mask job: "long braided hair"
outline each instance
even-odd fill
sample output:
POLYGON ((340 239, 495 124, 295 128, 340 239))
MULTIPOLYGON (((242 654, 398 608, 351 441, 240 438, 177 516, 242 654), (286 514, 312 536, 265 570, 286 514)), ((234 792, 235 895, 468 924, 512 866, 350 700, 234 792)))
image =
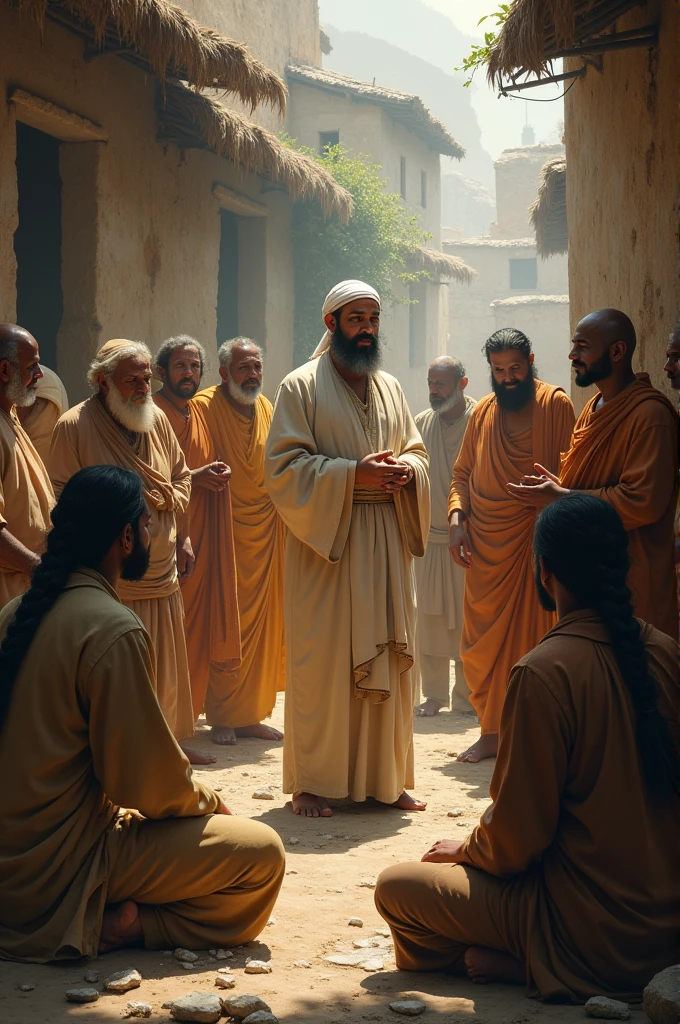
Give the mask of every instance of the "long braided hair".
POLYGON ((540 559, 561 585, 575 597, 581 607, 594 609, 602 618, 610 636, 619 670, 627 688, 634 711, 637 752, 648 793, 653 798, 666 802, 680 790, 680 768, 668 721, 659 708, 656 682, 651 672, 646 648, 642 641, 640 624, 633 614, 630 591, 626 583, 629 566, 628 539, 619 515, 611 505, 592 495, 574 493, 558 500, 541 511, 537 518, 534 536, 534 554, 538 577, 540 559))
POLYGON ((47 548, 33 575, 31 586, 22 597, 0 646, 0 731, 4 725, 10 705, 13 686, 21 664, 42 621, 64 589, 71 573, 80 565, 96 568, 128 523, 135 527, 146 509, 141 480, 134 472, 113 466, 98 465, 79 470, 68 482, 51 514, 53 528, 47 538, 47 548))

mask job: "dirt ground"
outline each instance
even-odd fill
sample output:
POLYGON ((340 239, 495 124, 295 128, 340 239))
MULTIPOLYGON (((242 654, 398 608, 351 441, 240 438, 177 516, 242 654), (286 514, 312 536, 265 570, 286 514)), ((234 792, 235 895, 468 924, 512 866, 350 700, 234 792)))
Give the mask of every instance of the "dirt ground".
MULTIPOLYGON (((274 801, 253 801, 252 794, 258 786, 281 786, 281 746, 243 739, 237 747, 220 749, 211 745, 206 733, 197 735, 196 746, 218 752, 218 763, 200 774, 219 790, 233 813, 265 821, 281 835, 287 851, 287 874, 272 920, 258 941, 240 949, 228 963, 237 979, 233 994, 254 993, 262 997, 281 1021, 299 1021, 308 1024, 348 1024, 400 1020, 389 1008, 390 1001, 412 995, 428 1005, 420 1020, 463 1024, 474 1021, 486 1024, 568 1024, 585 1019, 582 1007, 546 1006, 525 998, 521 989, 503 985, 477 986, 466 980, 427 974, 408 974, 396 971, 390 948, 386 952, 382 972, 327 963, 323 958, 337 951, 350 952, 354 940, 372 937, 375 930, 385 926, 374 908, 372 890, 359 883, 376 878, 382 868, 397 861, 418 859, 435 839, 468 834, 486 804, 493 761, 476 765, 457 763, 452 757, 478 736, 475 717, 448 711, 433 719, 416 719, 416 794, 429 802, 426 813, 410 813, 373 806, 341 806, 330 819, 304 820, 294 817, 279 788, 274 801), (274 971, 269 975, 245 975, 245 957, 270 960, 274 971), (447 818, 447 811, 455 807, 465 810, 461 818, 447 818), (350 917, 361 917, 363 928, 348 926, 350 917), (299 960, 309 961, 310 967, 293 966, 299 960)), ((172 957, 141 950, 127 950, 76 965, 46 966, 0 963, 0 1023, 5 1024, 57 1024, 68 1021, 99 1024, 121 1019, 128 999, 150 1002, 154 1024, 170 1021, 169 1012, 160 1008, 167 999, 191 992, 213 992, 217 964, 187 971, 172 957), (86 969, 98 969, 103 977, 129 966, 135 966, 144 977, 140 988, 126 995, 103 994, 97 1003, 82 1006, 65 1002, 65 989, 83 983, 86 969), (21 992, 20 984, 33 984, 33 991, 21 992)), ((632 1024, 643 1024, 648 1018, 639 1010, 633 1010, 632 1024)), ((282 726, 283 706, 279 701, 272 723, 282 726)))

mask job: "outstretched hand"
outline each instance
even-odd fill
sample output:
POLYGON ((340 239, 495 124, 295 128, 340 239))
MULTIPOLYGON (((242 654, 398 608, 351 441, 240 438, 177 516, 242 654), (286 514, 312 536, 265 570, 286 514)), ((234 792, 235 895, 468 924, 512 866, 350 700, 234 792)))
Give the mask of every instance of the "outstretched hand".
POLYGON ((451 840, 438 840, 422 858, 422 862, 443 863, 457 863, 457 856, 463 845, 463 841, 451 840))
POLYGON ((206 489, 214 492, 223 490, 229 482, 231 475, 231 468, 224 462, 218 460, 192 471, 191 475, 192 481, 192 486, 206 489))
POLYGON ((506 486, 509 493, 526 503, 538 508, 543 508, 559 498, 569 494, 569 490, 560 485, 559 478, 537 462, 534 466, 537 475, 526 475, 522 477, 519 484, 508 483, 506 486))

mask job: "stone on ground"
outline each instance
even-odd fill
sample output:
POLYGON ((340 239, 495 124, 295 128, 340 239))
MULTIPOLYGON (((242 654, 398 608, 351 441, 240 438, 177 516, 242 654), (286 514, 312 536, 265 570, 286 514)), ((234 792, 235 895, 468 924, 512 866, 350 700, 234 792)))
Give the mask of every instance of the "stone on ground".
POLYGON ((195 952, 182 948, 178 948, 174 950, 174 957, 181 962, 194 963, 200 958, 195 952))
POLYGON ((260 787, 254 791, 252 795, 252 799, 265 800, 275 800, 275 795, 269 787, 260 787))
POLYGON ((142 979, 140 972, 133 968, 126 968, 125 970, 112 974, 104 983, 104 987, 109 991, 123 993, 140 986, 142 979))
POLYGON ((426 1010, 426 1006, 422 1001, 413 999, 408 999, 404 1000, 396 1000, 389 1004, 391 1010, 398 1014, 408 1016, 416 1016, 422 1013, 426 1010))
POLYGON ((278 1018, 271 1012, 260 1010, 250 1015, 246 1018, 244 1018, 243 1024, 278 1024, 278 1018))
POLYGON ((464 812, 461 808, 453 808, 447 812, 447 817, 457 818, 463 816, 464 812))
POLYGON ((236 983, 236 978, 233 976, 228 974, 218 973, 214 982, 215 986, 222 989, 231 989, 235 987, 236 983))
POLYGON ((272 973, 272 967, 270 963, 259 960, 248 960, 245 966, 245 973, 250 974, 267 974, 272 973))
POLYGON ((90 987, 78 987, 66 990, 66 997, 67 1001, 77 1003, 86 1003, 98 1001, 100 993, 97 989, 90 987))
POLYGON ((674 965, 656 974, 644 990, 643 997, 643 1008, 647 1015, 654 1024, 680 1024, 680 965, 674 965))
POLYGON ((259 1011, 271 1012, 271 1007, 258 996, 253 994, 242 994, 244 995, 220 997, 220 1000, 223 1012, 228 1016, 241 1020, 243 1020, 248 1017, 259 1011))
POLYGON ((226 949, 218 949, 215 954, 216 960, 223 960, 227 959, 232 958, 234 954, 230 950, 226 949))
POLYGON ((220 998, 216 995, 211 993, 192 993, 172 1000, 169 1005, 170 1012, 173 1019, 182 1022, 203 1022, 203 1024, 215 1024, 220 1019, 222 1012, 222 1006, 220 998))
POLYGON ((29 983, 23 983, 18 986, 19 990, 26 993, 34 990, 35 986, 29 983))
POLYGON ((130 1001, 126 1004, 124 1017, 129 1018, 149 1018, 152 1012, 152 1008, 151 1004, 139 1001, 130 1001))
POLYGON ((349 919, 348 924, 349 926, 358 927, 363 927, 364 922, 361 918, 357 917, 353 917, 349 919))
POLYGON ((585 1004, 585 1013, 587 1016, 605 1019, 622 1020, 628 1020, 630 1017, 630 1009, 627 1003, 601 996, 597 996, 589 999, 585 1004))
POLYGON ((371 879, 362 879, 359 883, 359 887, 363 887, 371 889, 376 889, 376 881, 371 879))
POLYGON ((84 975, 84 979, 87 983, 91 984, 95 984, 99 983, 100 979, 100 972, 97 970, 88 970, 84 975))
POLYGON ((311 968, 312 966, 311 962, 304 960, 298 960, 293 963, 293 967, 300 968, 311 968))
POLYGON ((384 970, 384 960, 380 957, 371 957, 362 961, 358 966, 367 972, 376 972, 384 970))

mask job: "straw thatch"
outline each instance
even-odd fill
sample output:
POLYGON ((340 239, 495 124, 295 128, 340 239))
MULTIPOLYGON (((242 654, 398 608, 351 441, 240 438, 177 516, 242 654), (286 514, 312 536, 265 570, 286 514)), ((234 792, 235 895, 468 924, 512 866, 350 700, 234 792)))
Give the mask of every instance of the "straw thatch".
POLYGON ((488 75, 490 82, 500 85, 504 76, 514 79, 524 72, 542 76, 549 72, 552 60, 562 55, 565 50, 578 52, 578 47, 588 43, 589 47, 600 39, 606 45, 607 36, 600 36, 624 13, 642 4, 645 0, 515 0, 511 8, 489 62, 488 75))
POLYGON ((536 233, 536 245, 538 254, 544 259, 553 255, 567 252, 568 242, 566 199, 566 161, 563 156, 545 163, 541 171, 537 196, 529 211, 530 219, 536 233))
POLYGON ((288 147, 269 131, 247 119, 210 96, 197 94, 181 86, 169 85, 159 102, 160 138, 186 148, 206 148, 230 160, 242 169, 244 174, 254 173, 285 186, 292 199, 314 201, 320 205, 326 215, 335 214, 345 223, 351 215, 353 207, 351 195, 335 181, 331 174, 314 159, 288 147))
POLYGON ((185 80, 196 89, 211 87, 234 93, 253 108, 264 101, 285 110, 285 87, 278 75, 252 56, 245 46, 197 23, 186 11, 167 0, 14 0, 14 5, 29 12, 41 29, 46 18, 65 24, 94 42, 96 46, 140 63, 163 80, 169 75, 185 80))
POLYGON ((424 270, 431 275, 446 278, 465 284, 470 284, 477 275, 477 271, 465 263, 461 258, 425 247, 419 247, 409 256, 409 266, 414 270, 424 270))

